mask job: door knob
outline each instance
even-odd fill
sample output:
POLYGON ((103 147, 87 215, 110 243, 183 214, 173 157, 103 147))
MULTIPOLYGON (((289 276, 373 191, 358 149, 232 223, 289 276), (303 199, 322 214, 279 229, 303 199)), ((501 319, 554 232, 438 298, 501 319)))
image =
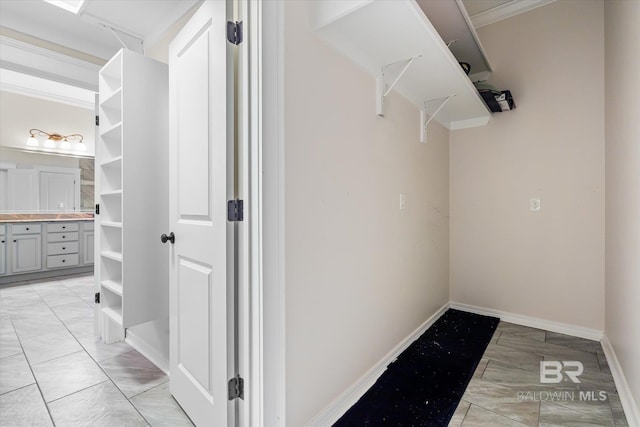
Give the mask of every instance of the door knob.
POLYGON ((163 234, 161 236, 161 242, 163 243, 167 243, 165 242, 170 241, 173 245, 175 242, 175 236, 173 232, 172 231, 169 235, 163 234))

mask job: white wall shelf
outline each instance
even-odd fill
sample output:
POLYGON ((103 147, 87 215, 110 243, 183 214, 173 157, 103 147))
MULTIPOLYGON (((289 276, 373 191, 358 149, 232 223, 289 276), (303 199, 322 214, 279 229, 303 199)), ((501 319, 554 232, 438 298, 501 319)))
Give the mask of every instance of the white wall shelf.
POLYGON ((102 308, 102 311, 104 315, 108 316, 111 320, 120 325, 122 325, 122 313, 121 308, 117 306, 112 306, 114 307, 106 307, 102 308))
POLYGON ((108 97, 103 100, 101 100, 101 104, 102 108, 112 110, 120 110, 121 106, 122 98, 122 89, 120 88, 117 90, 108 97))
POLYGON ((423 0, 416 0, 419 5, 458 61, 469 63, 471 70, 470 76, 471 81, 486 80, 491 75, 492 67, 476 32, 470 17, 467 12, 462 0, 447 0, 443 1, 423 0))
POLYGON ((122 283, 112 280, 106 280, 100 283, 105 288, 120 296, 122 296, 122 283))
POLYGON ((101 256, 118 262, 122 262, 123 260, 122 253, 117 252, 113 251, 101 251, 101 256))
POLYGON ((120 156, 109 158, 99 165, 102 167, 107 168, 121 168, 122 158, 121 154, 120 156))
POLYGON ((320 36, 330 45, 355 62, 375 78, 381 78, 384 66, 387 83, 395 81, 393 75, 403 74, 393 87, 396 91, 422 110, 427 103, 426 113, 432 116, 439 104, 427 101, 452 97, 435 117, 439 123, 452 130, 486 125, 490 118, 490 113, 472 83, 421 8, 414 0, 346 0, 338 2, 316 2, 312 11, 312 24, 320 36), (403 70, 410 58, 415 58, 410 66, 403 70))
POLYGON ((122 222, 104 221, 102 221, 101 225, 104 227, 118 228, 122 228, 122 222))
POLYGON ((101 192, 100 195, 103 196, 109 197, 110 196, 118 196, 122 195, 122 190, 113 190, 109 191, 101 192))
POLYGON ((100 134, 103 139, 107 139, 117 137, 119 137, 121 129, 122 124, 123 123, 119 122, 107 127, 105 125, 105 129, 100 134))

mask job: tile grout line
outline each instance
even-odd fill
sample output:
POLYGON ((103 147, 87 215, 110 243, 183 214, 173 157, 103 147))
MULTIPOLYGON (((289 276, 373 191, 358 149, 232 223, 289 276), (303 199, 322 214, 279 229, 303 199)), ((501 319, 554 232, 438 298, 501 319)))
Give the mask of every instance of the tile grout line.
MULTIPOLYGON (((483 369, 481 374, 479 375, 481 379, 483 377, 486 370, 488 366, 490 361, 492 360, 491 358, 487 358, 488 361, 486 365, 485 363, 484 369, 483 369)), ((486 350, 485 351, 486 353, 486 350)))
MULTIPOLYGON (((550 344, 557 347, 562 347, 563 350, 578 351, 595 357, 599 372, 602 372, 602 365, 597 351, 595 352, 578 347, 573 347, 569 342, 561 344, 547 341, 549 331, 544 331, 545 335, 545 340, 543 342, 550 344)), ((612 404, 610 397, 611 394, 618 394, 607 391, 608 399, 607 405, 606 405, 611 412, 611 418, 615 424, 615 421, 612 404)), ((512 366, 507 363, 501 362, 490 358, 488 359, 502 365, 510 366, 515 369, 519 369, 531 372, 525 369, 520 368, 516 366, 512 366)), ((542 401, 538 401, 537 425, 540 425, 541 409, 541 405, 542 401)), ((536 354, 544 360, 554 357, 553 355, 536 354)), ((564 405, 560 402, 555 402, 560 406, 571 410, 571 408, 564 405)), ((589 413, 580 409, 572 409, 575 411, 582 413, 589 413)), ((513 349, 520 350, 515 346, 507 346, 513 349)), ((525 338, 531 341, 535 341, 533 339, 520 336, 521 338, 525 338)), ((518 337, 520 335, 514 334, 506 334, 518 337)))
MULTIPOLYGON (((461 427, 464 423, 464 419, 465 420, 467 416, 472 404, 469 401, 469 405, 466 410, 463 417, 462 416, 462 421, 461 421, 460 425, 461 427)), ((462 402, 462 399, 461 400, 462 402)))
POLYGON ((83 388, 75 391, 63 396, 61 396, 48 402, 44 402, 48 405, 55 402, 86 390, 93 387, 103 384, 110 381, 110 377, 100 382, 83 388))
MULTIPOLYGON (((148 420, 143 416, 137 408, 130 400, 126 395, 99 363, 85 348, 75 335, 70 331, 64 321, 62 321, 55 311, 43 300, 45 303, 51 310, 64 326, 80 346, 85 353, 93 360, 96 365, 103 373, 108 379, 104 381, 85 388, 81 390, 79 390, 64 397, 70 396, 80 391, 85 390, 96 385, 109 381, 121 394, 133 408, 142 418, 147 424, 149 424, 148 420)), ((103 361, 111 359, 119 356, 119 355, 108 358, 103 360, 103 361)), ((136 349, 132 349, 131 351, 123 353, 121 354, 129 353, 136 349)), ((96 315, 93 312, 92 317, 96 315)))
MULTIPOLYGON (((35 384, 38 389, 39 393, 48 415, 51 422, 54 427, 57 426, 56 425, 49 407, 44 397, 42 390, 35 374, 31 365, 31 364, 25 354, 23 344, 22 346, 22 341, 19 335, 16 330, 16 336, 22 350, 22 353, 33 378, 35 384)), ((15 332, 15 327, 13 324, 13 319, 10 319, 12 326, 15 332)))
MULTIPOLYGON (((49 407, 49 403, 53 402, 76 393, 80 391, 85 390, 89 387, 77 391, 61 397, 50 402, 47 402, 43 394, 37 379, 30 362, 25 353, 22 344, 21 340, 18 333, 16 331, 16 336, 17 336, 21 346, 22 350, 35 382, 37 386, 50 418, 51 421, 54 426, 55 427, 56 423, 52 415, 51 411, 49 407)), ((88 353, 72 332, 69 329, 66 324, 58 315, 47 302, 37 290, 32 288, 30 283, 28 286, 37 294, 39 299, 46 305, 56 318, 60 321, 63 326, 78 344, 82 350, 65 355, 54 358, 49 360, 53 360, 83 351, 90 357, 88 353)), ((61 285, 67 289, 65 284, 61 282, 61 285)), ((60 281, 58 280, 50 280, 53 281, 60 281)), ((44 361, 40 363, 47 362, 44 361)), ((108 377, 110 381, 110 377, 106 376, 108 377)), ((101 384, 101 382, 97 384, 101 384)), ((12 324, 13 326, 13 319, 12 324)), ((15 325, 14 328, 15 331, 15 325)))
MULTIPOLYGON (((118 386, 95 358, 89 353, 78 339, 68 327, 66 324, 43 298, 37 290, 31 289, 37 294, 39 299, 46 305, 57 319, 61 322, 64 327, 73 338, 77 342, 81 348, 79 351, 57 357, 49 360, 54 360, 63 357, 82 352, 86 353, 108 379, 76 391, 48 402, 44 398, 43 394, 32 367, 24 351, 21 340, 16 331, 16 333, 22 352, 34 379, 34 383, 38 388, 41 397, 51 421, 54 426, 56 425, 50 410, 49 404, 77 393, 106 382, 110 382, 121 394, 146 423, 150 425, 149 421, 142 415, 138 409, 118 386)), ((10 316, 10 320, 15 332, 15 326, 13 325, 13 321, 10 316)), ((60 283, 67 289, 68 289, 64 283, 60 283)), ((133 349, 127 353, 136 350, 133 349)), ((48 361, 43 361, 43 363, 48 361)))
MULTIPOLYGON (((130 399, 115 382, 111 377, 97 361, 90 355, 89 355, 95 362, 105 375, 106 375, 108 379, 121 394, 131 406, 141 417, 148 425, 150 425, 149 421, 145 417, 131 401, 130 399)), ((120 355, 109 358, 104 360, 112 359, 120 355)), ((126 352, 129 353, 131 352, 126 352)), ((122 353, 125 354, 127 353, 122 353)))
MULTIPOLYGON (((471 403, 470 407, 468 408, 467 413, 468 413, 471 407, 472 406, 476 406, 494 414, 498 416, 498 417, 505 418, 519 425, 526 426, 526 424, 520 422, 510 417, 503 414, 498 413, 493 410, 483 407, 483 406, 471 403)), ((463 419, 463 423, 464 425, 464 421, 463 419)))
POLYGON ((1 396, 3 396, 28 387, 36 384, 36 381, 32 382, 34 383, 27 384, 11 390, 5 392, 1 394, 0 395, 1 396))

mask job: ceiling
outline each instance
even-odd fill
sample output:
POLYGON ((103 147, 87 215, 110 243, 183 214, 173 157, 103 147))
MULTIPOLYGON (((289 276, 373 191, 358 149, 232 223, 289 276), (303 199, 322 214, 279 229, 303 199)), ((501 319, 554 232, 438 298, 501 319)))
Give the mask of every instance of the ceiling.
POLYGON ((103 62, 113 56, 122 46, 118 38, 122 39, 130 49, 139 50, 143 42, 147 47, 157 41, 164 32, 202 0, 87 0, 78 15, 41 0, 0 0, 0 26, 29 36, 95 57, 103 62), (118 37, 112 31, 115 30, 118 37))
MULTIPOLYGON (((132 50, 141 50, 141 43, 148 46, 154 43, 168 28, 202 0, 86 0, 78 15, 41 0, 0 0, 0 26, 42 40, 94 57, 92 62, 101 63, 113 56, 122 46, 118 36, 132 50), (117 30, 117 38, 112 31, 117 30)), ((476 28, 486 25, 548 3, 555 0, 462 0, 476 28)))
MULTIPOLYGON (((140 52, 158 42, 168 29, 204 0, 85 0, 77 14, 49 3, 79 3, 79 0, 0 0, 0 68, 59 82, 93 91, 97 91, 97 70, 124 45, 129 49, 140 52)), ((474 26, 478 28, 543 5, 556 0, 449 0, 463 3, 474 26)), ((431 2, 436 2, 441 0, 425 0, 431 2)))
POLYGON ((475 28, 479 28, 528 11, 556 1, 557 0, 461 0, 475 28))
MULTIPOLYGON (((154 43, 168 28, 202 0, 86 0, 82 6, 78 15, 42 0, 0 0, 0 27, 8 29, 94 57, 92 62, 101 63, 110 58, 122 47, 118 37, 124 41, 130 49, 141 50, 141 43, 148 46, 154 43), (112 31, 117 30, 117 38, 112 31)), ((480 27, 548 3, 554 0, 462 0, 476 28, 480 27)))
POLYGON ((468 13, 471 16, 475 15, 505 4, 510 2, 513 0, 462 0, 468 13))

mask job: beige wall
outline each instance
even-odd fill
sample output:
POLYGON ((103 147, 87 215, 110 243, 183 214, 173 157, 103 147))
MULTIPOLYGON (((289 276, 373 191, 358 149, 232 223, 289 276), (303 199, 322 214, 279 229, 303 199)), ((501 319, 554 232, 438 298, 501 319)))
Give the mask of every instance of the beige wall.
POLYGON ((167 30, 158 40, 148 46, 145 46, 145 55, 162 62, 167 63, 169 62, 169 46, 175 37, 198 9, 200 5, 196 5, 181 18, 170 27, 167 30))
POLYGON ((49 133, 57 133, 63 135, 78 133, 83 135, 86 148, 85 154, 93 156, 95 152, 95 114, 93 110, 28 96, 2 91, 0 95, 0 146, 12 148, 24 148, 31 128, 37 128, 49 133))
POLYGON ((602 1, 562 0, 479 29, 479 35, 495 70, 491 83, 512 91, 518 108, 514 111, 495 114, 487 127, 452 132, 450 150, 450 188, 451 234, 450 271, 451 299, 455 301, 600 330, 604 328, 604 27, 602 1), (529 212, 529 199, 541 198, 541 212, 529 212))
POLYGON ((385 119, 375 115, 375 80, 321 42, 308 27, 308 1, 285 2, 285 65, 286 253, 286 394, 287 425, 303 426, 428 318, 448 300, 448 132, 437 124, 430 125, 428 145, 419 143, 419 114, 416 108, 393 93, 385 106, 385 119), (406 210, 399 210, 399 193, 406 193, 406 210))
POLYGON ((605 29, 606 59, 605 78, 606 170, 606 313, 605 332, 613 346, 637 405, 640 405, 640 187, 640 85, 639 79, 640 61, 639 49, 640 43, 640 1, 606 0, 605 5, 605 29))
POLYGON ((79 168, 79 159, 74 157, 53 155, 34 153, 16 150, 16 149, 0 146, 0 164, 4 164, 19 168, 33 168, 33 166, 47 166, 71 168, 79 168))

